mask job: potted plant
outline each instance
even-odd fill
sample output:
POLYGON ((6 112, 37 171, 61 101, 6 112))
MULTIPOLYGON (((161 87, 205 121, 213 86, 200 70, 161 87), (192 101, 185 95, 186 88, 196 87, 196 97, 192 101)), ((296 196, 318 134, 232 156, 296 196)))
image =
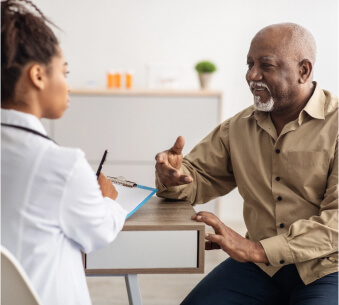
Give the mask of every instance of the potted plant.
POLYGON ((216 71, 216 67, 212 62, 208 61, 201 61, 196 64, 195 69, 198 73, 200 82, 201 89, 207 89, 211 78, 212 73, 216 71))

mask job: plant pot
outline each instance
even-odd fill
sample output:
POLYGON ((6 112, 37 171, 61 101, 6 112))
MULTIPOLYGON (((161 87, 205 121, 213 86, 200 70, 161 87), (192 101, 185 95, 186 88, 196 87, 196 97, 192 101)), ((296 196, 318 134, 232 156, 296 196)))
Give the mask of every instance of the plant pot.
POLYGON ((210 81, 212 73, 198 73, 199 77, 200 85, 201 89, 208 89, 208 88, 210 81))

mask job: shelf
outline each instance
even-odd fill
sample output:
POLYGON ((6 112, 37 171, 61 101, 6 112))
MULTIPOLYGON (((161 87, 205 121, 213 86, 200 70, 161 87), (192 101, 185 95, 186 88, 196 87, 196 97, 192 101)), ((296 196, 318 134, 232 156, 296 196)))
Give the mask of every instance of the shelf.
POLYGON ((221 97, 222 95, 221 91, 209 90, 173 90, 165 89, 161 90, 141 89, 129 89, 131 90, 123 89, 114 89, 96 88, 90 89, 92 88, 74 88, 70 93, 70 95, 98 95, 127 96, 179 96, 185 97, 185 96, 217 97, 221 97))

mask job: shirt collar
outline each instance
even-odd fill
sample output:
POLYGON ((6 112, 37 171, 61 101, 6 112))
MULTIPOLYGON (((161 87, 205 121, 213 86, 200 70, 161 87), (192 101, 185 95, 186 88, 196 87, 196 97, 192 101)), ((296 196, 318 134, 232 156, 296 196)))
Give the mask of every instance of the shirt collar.
POLYGON ((253 116, 255 111, 257 111, 253 108, 252 108, 250 113, 247 115, 241 118, 245 119, 249 118, 253 116))
POLYGON ((37 117, 31 114, 26 113, 18 111, 11 109, 1 109, 1 122, 4 123, 9 124, 16 125, 32 129, 45 135, 47 135, 46 131, 41 122, 37 117))
POLYGON ((269 114, 269 112, 257 111, 259 110, 254 109, 254 107, 252 106, 253 108, 249 111, 252 111, 247 115, 243 117, 245 119, 253 117, 257 120, 263 119, 263 118, 268 116, 269 114))
POLYGON ((304 108, 301 112, 299 116, 299 123, 304 113, 305 112, 312 117, 316 119, 325 119, 324 110, 325 100, 326 98, 324 92, 316 82, 312 83, 316 86, 312 95, 308 102, 304 108))

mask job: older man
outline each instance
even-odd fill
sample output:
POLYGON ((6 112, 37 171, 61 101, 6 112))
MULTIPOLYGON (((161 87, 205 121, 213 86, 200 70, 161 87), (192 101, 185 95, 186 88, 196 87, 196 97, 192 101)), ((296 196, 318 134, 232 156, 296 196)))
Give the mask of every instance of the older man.
POLYGON ((225 225, 213 214, 202 211, 191 217, 197 221, 206 223, 214 228, 215 234, 206 234, 206 249, 221 248, 230 256, 201 281, 181 304, 269 304, 338 305, 338 143, 338 99, 313 82, 313 70, 316 54, 316 45, 313 37, 306 29, 296 24, 286 23, 268 26, 258 32, 252 40, 247 58, 248 69, 246 79, 254 98, 254 105, 248 108, 221 124, 204 139, 184 158, 181 153, 185 140, 180 136, 171 149, 157 154, 156 161, 158 196, 175 199, 184 199, 194 204, 204 203, 212 199, 226 194, 236 187, 244 200, 244 218, 248 231, 245 239, 225 225))

